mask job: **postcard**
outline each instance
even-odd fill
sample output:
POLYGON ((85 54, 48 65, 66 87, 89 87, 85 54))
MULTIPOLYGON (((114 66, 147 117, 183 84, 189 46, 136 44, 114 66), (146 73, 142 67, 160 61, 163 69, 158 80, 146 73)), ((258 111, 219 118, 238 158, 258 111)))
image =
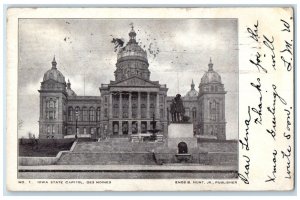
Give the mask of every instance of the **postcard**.
POLYGON ((6 158, 7 168, 7 190, 12 191, 289 191, 294 189, 294 160, 295 156, 294 139, 294 70, 294 11, 292 7, 197 8, 8 8, 7 13, 7 66, 6 70, 7 112, 6 158))

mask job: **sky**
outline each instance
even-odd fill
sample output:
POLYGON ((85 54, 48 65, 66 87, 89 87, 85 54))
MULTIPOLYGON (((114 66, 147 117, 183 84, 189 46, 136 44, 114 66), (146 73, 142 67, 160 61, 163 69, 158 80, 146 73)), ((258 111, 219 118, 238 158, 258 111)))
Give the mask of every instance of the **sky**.
POLYGON ((150 77, 151 81, 158 81, 162 84, 167 84, 168 89, 168 96, 173 96, 178 93, 185 95, 190 89, 193 78, 197 91, 202 76, 208 69, 209 58, 211 58, 214 65, 214 70, 220 74, 227 94, 225 99, 226 135, 228 139, 238 139, 238 133, 238 23, 236 19, 19 19, 19 52, 18 75, 18 120, 24 121, 18 132, 18 137, 27 136, 29 131, 38 136, 39 102, 39 89, 45 72, 51 68, 51 64, 54 54, 57 62, 57 69, 61 71, 67 80, 70 80, 72 89, 79 95, 100 96, 99 88, 101 84, 109 83, 110 80, 114 80, 114 72, 116 68, 117 54, 114 50, 114 46, 111 42, 112 38, 122 38, 127 42, 129 38, 130 23, 134 23, 134 28, 137 34, 136 39, 148 53, 149 69, 151 73, 150 77), (148 51, 149 46, 155 50, 159 49, 159 53, 155 56, 148 51))

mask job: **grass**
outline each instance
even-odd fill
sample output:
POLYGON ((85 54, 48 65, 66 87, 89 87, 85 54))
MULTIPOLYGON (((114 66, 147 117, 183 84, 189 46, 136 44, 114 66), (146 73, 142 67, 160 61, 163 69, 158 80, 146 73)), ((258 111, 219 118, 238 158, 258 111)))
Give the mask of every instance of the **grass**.
POLYGON ((36 143, 34 142, 27 142, 23 143, 19 142, 19 156, 30 157, 55 157, 58 153, 59 151, 68 150, 70 149, 74 141, 70 141, 70 140, 63 142, 58 142, 54 140, 50 140, 47 142, 42 142, 40 141, 36 143))

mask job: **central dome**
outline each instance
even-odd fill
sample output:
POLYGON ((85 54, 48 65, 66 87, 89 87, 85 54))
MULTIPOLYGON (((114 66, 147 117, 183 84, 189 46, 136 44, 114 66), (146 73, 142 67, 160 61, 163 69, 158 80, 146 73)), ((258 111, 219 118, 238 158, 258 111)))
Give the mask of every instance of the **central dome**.
POLYGON ((147 57, 147 53, 141 46, 140 47, 136 41, 136 34, 132 25, 130 33, 129 34, 129 40, 125 47, 121 48, 118 53, 116 66, 117 68, 115 72, 115 80, 118 81, 124 80, 128 78, 130 78, 134 76, 141 78, 145 80, 149 80, 150 78, 150 73, 149 68, 148 70, 149 65, 147 57))
POLYGON ((135 36, 136 38, 136 34, 133 28, 133 26, 131 30, 129 33, 130 41, 126 44, 127 45, 119 50, 117 59, 118 61, 132 59, 140 59, 144 61, 148 62, 147 56, 147 52, 141 47, 140 47, 136 41, 135 36))

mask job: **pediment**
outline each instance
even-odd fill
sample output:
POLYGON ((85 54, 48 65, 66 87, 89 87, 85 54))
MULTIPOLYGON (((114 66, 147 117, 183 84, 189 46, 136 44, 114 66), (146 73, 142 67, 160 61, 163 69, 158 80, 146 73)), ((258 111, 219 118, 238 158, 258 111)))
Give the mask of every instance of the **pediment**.
POLYGON ((138 77, 133 77, 111 84, 113 86, 118 86, 122 87, 124 86, 129 87, 133 86, 142 87, 159 87, 159 84, 151 82, 152 81, 145 80, 138 77))

